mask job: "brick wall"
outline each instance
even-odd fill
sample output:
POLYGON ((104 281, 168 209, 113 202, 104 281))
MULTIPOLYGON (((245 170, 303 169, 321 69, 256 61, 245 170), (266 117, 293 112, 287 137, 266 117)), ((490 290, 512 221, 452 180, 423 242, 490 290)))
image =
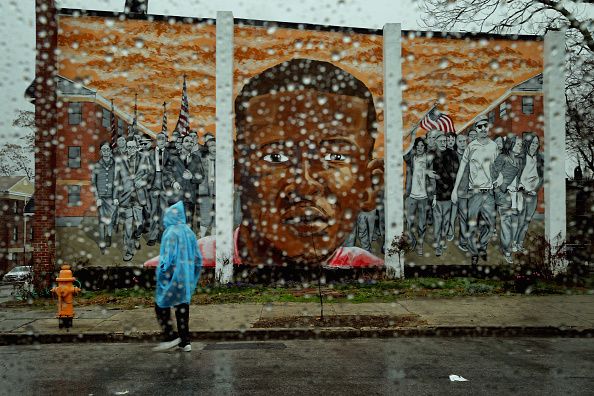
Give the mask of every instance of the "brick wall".
MULTIPOLYGON (((57 116, 59 144, 56 151, 56 175, 57 179, 56 194, 56 217, 77 217, 95 215, 93 208, 95 204, 94 194, 92 190, 91 181, 92 166, 100 159, 99 145, 104 141, 109 141, 111 137, 111 128, 102 126, 102 119, 103 107, 95 102, 82 102, 82 122, 78 125, 70 125, 68 118, 68 102, 65 101, 57 116), (81 159, 79 168, 69 168, 68 163, 68 151, 71 146, 81 147, 81 159), (68 203, 68 188, 71 184, 81 186, 81 200, 80 205, 72 205, 68 203)), ((127 131, 128 125, 125 121, 123 130, 127 131)))
POLYGON ((51 286, 55 263, 55 213, 56 159, 55 155, 57 126, 56 121, 57 106, 56 93, 57 57, 56 53, 57 45, 57 24, 55 0, 36 0, 36 53, 35 106, 36 140, 35 194, 36 214, 34 224, 34 242, 33 240, 35 281, 37 290, 51 286))

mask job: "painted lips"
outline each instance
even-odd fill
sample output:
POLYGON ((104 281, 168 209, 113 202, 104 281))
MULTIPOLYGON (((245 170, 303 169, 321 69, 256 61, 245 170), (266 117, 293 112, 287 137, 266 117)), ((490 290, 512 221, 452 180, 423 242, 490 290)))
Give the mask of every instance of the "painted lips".
POLYGON ((324 231, 329 225, 328 223, 329 219, 320 209, 314 206, 298 206, 289 208, 282 217, 282 223, 288 226, 298 235, 315 235, 324 231))

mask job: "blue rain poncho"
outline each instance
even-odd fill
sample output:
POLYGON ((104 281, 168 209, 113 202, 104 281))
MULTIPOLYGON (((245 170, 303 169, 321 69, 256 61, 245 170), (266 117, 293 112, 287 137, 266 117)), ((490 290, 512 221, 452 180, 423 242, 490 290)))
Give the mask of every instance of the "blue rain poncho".
POLYGON ((187 224, 183 202, 180 201, 166 209, 164 216, 164 232, 161 240, 159 264, 156 269, 156 304, 162 308, 172 307, 184 303, 189 304, 198 282, 202 265, 202 259, 195 234, 187 224))

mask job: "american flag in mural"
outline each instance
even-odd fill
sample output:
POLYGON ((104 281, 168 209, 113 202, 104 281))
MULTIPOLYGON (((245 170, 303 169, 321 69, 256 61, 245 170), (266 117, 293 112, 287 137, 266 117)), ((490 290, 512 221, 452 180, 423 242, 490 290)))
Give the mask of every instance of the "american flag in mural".
POLYGON ((165 101, 163 104, 163 113, 162 128, 161 132, 165 134, 167 134, 167 118, 166 107, 167 103, 165 101))
POLYGON ((176 126, 174 130, 178 132, 183 136, 190 132, 189 123, 189 108, 187 92, 186 80, 186 76, 184 75, 181 106, 178 120, 176 126))
POLYGON ((111 100, 111 105, 110 126, 111 138, 110 145, 113 150, 117 147, 117 141, 118 137, 117 126, 116 117, 115 117, 113 100, 111 100))
POLYGON ((428 131, 434 129, 436 129, 445 132, 455 132, 455 127, 452 119, 447 115, 440 112, 435 105, 425 116, 420 123, 420 127, 428 131))

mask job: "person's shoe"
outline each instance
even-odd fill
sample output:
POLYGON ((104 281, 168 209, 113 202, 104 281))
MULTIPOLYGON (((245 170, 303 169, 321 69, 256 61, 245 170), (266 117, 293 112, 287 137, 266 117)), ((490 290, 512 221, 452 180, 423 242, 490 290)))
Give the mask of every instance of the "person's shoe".
POLYGON ((468 252, 469 251, 467 246, 463 245, 458 245, 458 247, 461 251, 466 252, 468 252))
POLYGON ((158 352, 165 351, 173 348, 177 346, 181 343, 181 338, 178 337, 170 341, 161 342, 151 350, 158 352))
POLYGON ((474 267, 478 266, 478 264, 479 256, 477 255, 473 255, 471 258, 471 265, 474 267))
POLYGON ((441 247, 437 247, 435 251, 435 255, 438 257, 442 255, 442 249, 441 247))
POLYGON ((154 246, 156 244, 156 240, 154 239, 152 239, 147 242, 147 246, 154 246))
POLYGON ((504 258, 507 263, 509 264, 513 264, 513 259, 511 253, 506 253, 505 255, 504 253, 504 258))
POLYGON ((447 239, 447 241, 452 241, 454 239, 454 235, 455 236, 453 231, 449 232, 448 232, 446 237, 447 239))
POLYGON ((138 239, 136 239, 134 243, 135 245, 135 247, 137 250, 140 249, 141 243, 140 245, 140 240, 138 239))
POLYGON ((107 236, 106 239, 105 243, 106 247, 110 247, 111 245, 111 236, 107 236))
POLYGON ((125 262, 132 260, 132 259, 134 256, 132 253, 128 252, 124 255, 123 260, 123 261, 127 261, 125 262))
POLYGON ((483 261, 487 261, 487 253, 486 251, 482 251, 480 252, 479 253, 480 257, 483 261))
POLYGON ((182 346, 180 343, 179 348, 184 352, 191 352, 192 350, 192 348, 190 343, 187 344, 182 346))
POLYGON ((518 246, 514 241, 512 244, 512 252, 516 253, 519 252, 518 246))

